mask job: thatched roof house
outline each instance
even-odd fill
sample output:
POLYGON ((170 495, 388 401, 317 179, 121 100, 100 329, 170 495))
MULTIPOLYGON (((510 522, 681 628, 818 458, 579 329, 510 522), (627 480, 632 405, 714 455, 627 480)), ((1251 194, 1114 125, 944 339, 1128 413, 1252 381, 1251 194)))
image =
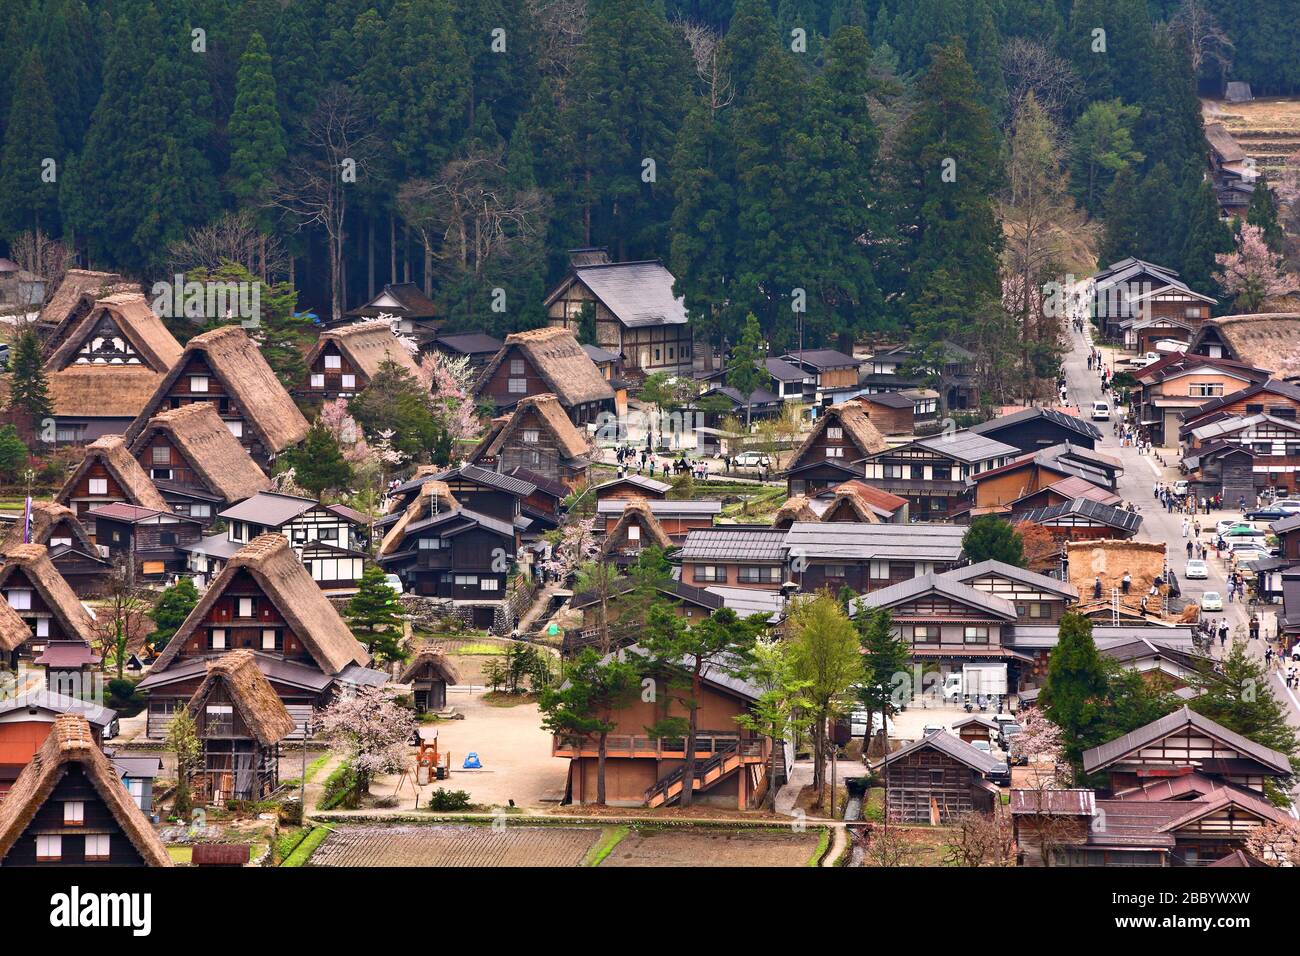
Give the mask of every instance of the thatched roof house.
MULTIPOLYGON (((129 793, 109 761, 96 744, 90 724, 80 714, 62 714, 56 717, 53 727, 40 750, 22 772, 0 805, 0 863, 20 864, 37 862, 36 836, 42 829, 41 810, 64 787, 80 797, 88 787, 109 814, 118 832, 108 832, 107 860, 113 863, 166 867, 173 865, 165 846, 129 793), (134 852, 128 852, 112 838, 120 834, 134 852)), ((56 832, 62 831, 62 809, 48 822, 56 832)), ((81 863, 75 856, 68 863, 81 863)))
POLYGON ((151 418, 132 443, 131 452, 144 468, 150 468, 163 460, 173 476, 185 471, 193 476, 185 480, 172 479, 164 485, 196 486, 220 498, 222 502, 233 503, 270 489, 272 483, 252 459, 247 451, 233 435, 211 402, 199 402, 160 412, 151 418), (155 457, 154 448, 163 448, 170 456, 163 459, 155 457))
POLYGON ((804 495, 795 495, 788 498, 778 510, 773 519, 772 524, 774 528, 787 529, 795 522, 815 522, 821 519, 812 507, 810 499, 804 495))
POLYGON ((853 402, 827 407, 818 418, 812 430, 789 460, 788 474, 803 469, 827 463, 845 473, 838 478, 836 483, 852 476, 854 470, 848 467, 852 462, 886 449, 887 441, 871 421, 861 404, 853 402), (845 450, 832 458, 827 453, 827 448, 845 450))
POLYGON ((648 501, 644 499, 628 499, 624 507, 621 516, 605 537, 599 555, 601 560, 632 558, 643 549, 649 547, 668 549, 674 546, 672 540, 655 516, 648 501))
POLYGON ((152 417, 173 404, 186 404, 196 401, 214 401, 218 394, 232 406, 222 419, 232 423, 239 422, 243 442, 259 448, 261 457, 269 459, 305 439, 310 426, 264 358, 258 346, 241 326, 231 325, 218 328, 195 337, 188 342, 182 356, 173 366, 127 431, 126 438, 134 442, 152 417), (198 397, 189 389, 194 379, 202 377, 211 398, 198 397), (206 384, 209 379, 215 379, 219 389, 206 384))
POLYGON ((125 439, 119 435, 106 435, 87 445, 84 458, 55 497, 55 502, 75 509, 80 515, 94 505, 120 501, 161 511, 169 510, 167 503, 128 449, 125 439), (109 480, 106 491, 102 492, 92 491, 87 482, 103 477, 109 480))
POLYGON ((381 558, 397 551, 404 540, 407 528, 411 524, 460 507, 445 481, 429 478, 419 485, 416 496, 410 501, 402 515, 388 530, 380 544, 377 554, 381 558))
POLYGON ((94 546, 84 526, 73 511, 65 506, 51 501, 34 501, 31 506, 31 526, 30 541, 24 541, 25 523, 22 515, 8 527, 0 548, 4 549, 25 543, 32 543, 50 547, 52 538, 68 538, 73 546, 92 554, 96 553, 94 546))
POLYGON ((385 362, 392 362, 414 375, 421 370, 414 357, 393 332, 393 325, 386 320, 381 319, 367 323, 357 323, 326 330, 307 353, 307 368, 318 373, 317 360, 326 354, 339 354, 365 381, 357 381, 356 390, 365 389, 365 382, 369 381, 385 362))
POLYGON ((263 747, 270 747, 287 737, 296 727, 294 720, 258 666, 253 651, 236 650, 208 662, 206 676, 186 707, 190 716, 198 720, 207 702, 222 691, 221 701, 230 703, 253 738, 263 747))
POLYGON ((849 522, 880 523, 880 519, 865 499, 857 490, 846 483, 835 490, 833 499, 819 519, 824 522, 849 522))
POLYGON ((370 657, 297 557, 286 538, 277 534, 265 534, 256 538, 231 557, 154 664, 152 676, 160 674, 170 666, 238 574, 248 572, 325 674, 336 675, 352 664, 367 666, 370 657))
POLYGON ((575 416, 575 411, 586 406, 612 406, 614 399, 613 389, 572 333, 563 328, 546 327, 508 335, 500 351, 485 367, 473 389, 475 398, 490 397, 501 407, 507 408, 527 397, 546 392, 554 395, 570 416, 582 420, 594 420, 594 415, 575 416))
POLYGON ((443 644, 434 642, 424 642, 416 650, 396 682, 404 684, 409 683, 428 673, 430 669, 437 674, 450 686, 459 683, 459 676, 443 644))
POLYGON ((525 398, 517 404, 511 414, 495 419, 484 437, 470 455, 468 462, 505 473, 517 468, 524 468, 547 479, 560 482, 571 489, 587 481, 592 447, 587 437, 567 416, 555 395, 545 393, 525 398))
POLYGON ((51 628, 50 634, 51 640, 78 641, 88 644, 94 635, 95 622, 65 580, 50 561, 47 548, 41 544, 16 544, 0 552, 0 589, 7 593, 13 588, 31 588, 38 597, 43 610, 49 613, 58 625, 58 630, 51 628))
POLYGON ((124 284, 120 274, 78 269, 70 269, 65 273, 64 278, 41 310, 37 322, 54 332, 46 341, 57 344, 59 333, 69 321, 83 294, 98 295, 110 287, 124 284))
POLYGON ((1189 345, 1189 353, 1226 358, 1271 371, 1274 378, 1292 382, 1300 379, 1300 312, 1233 315, 1207 321, 1198 331, 1189 345))
MULTIPOLYGON (((31 629, 3 598, 0 598, 0 654, 11 655, 19 649, 32 635, 31 629)), ((0 658, 0 662, 12 666, 13 661, 0 658)))
MULTIPOLYGON (((1081 609, 1094 601, 1095 582, 1099 578, 1102 584, 1102 603, 1110 604, 1112 589, 1121 589, 1121 604, 1131 608, 1140 606, 1142 597, 1148 595, 1156 579, 1163 578, 1166 559, 1166 542, 1145 542, 1129 540, 1102 539, 1086 541, 1067 541, 1065 545, 1070 583, 1079 590, 1081 609), (1127 572, 1131 580, 1128 595, 1122 594, 1122 579, 1127 572)), ((1160 612, 1162 601, 1149 601, 1149 611, 1154 614, 1160 612)), ((1161 586, 1161 593, 1165 593, 1166 587, 1161 586)))

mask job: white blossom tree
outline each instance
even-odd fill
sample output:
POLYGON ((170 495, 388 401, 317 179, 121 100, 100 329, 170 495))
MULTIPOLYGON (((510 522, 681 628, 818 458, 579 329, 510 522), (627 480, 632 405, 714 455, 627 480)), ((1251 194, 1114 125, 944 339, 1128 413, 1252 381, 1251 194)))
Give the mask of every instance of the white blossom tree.
POLYGON ((357 778, 359 792, 367 793, 372 779, 377 775, 398 772, 406 768, 411 759, 410 742, 418 723, 412 711, 396 703, 394 692, 385 688, 364 687, 347 691, 319 713, 317 725, 320 735, 349 762, 357 778))
POLYGON ((1294 289, 1294 281, 1284 272, 1282 258, 1267 247, 1261 228, 1243 223, 1235 252, 1215 255, 1220 267, 1216 274, 1223 288, 1233 295, 1236 310, 1246 313, 1256 313, 1268 298, 1286 294, 1294 289))

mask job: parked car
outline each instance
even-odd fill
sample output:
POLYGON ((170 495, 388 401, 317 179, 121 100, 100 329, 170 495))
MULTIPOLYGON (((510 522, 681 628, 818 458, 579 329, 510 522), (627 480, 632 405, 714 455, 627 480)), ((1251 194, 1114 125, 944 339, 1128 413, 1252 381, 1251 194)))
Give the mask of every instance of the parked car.
POLYGON ((1275 502, 1269 505, 1246 512, 1245 517, 1252 520, 1265 521, 1274 521, 1293 516, 1298 513, 1295 509, 1280 507, 1280 503, 1275 502))
POLYGON ((971 742, 972 746, 985 753, 991 755, 992 751, 992 745, 990 741, 986 740, 976 740, 971 742))
POLYGON ((743 467, 762 468, 769 467, 770 463, 768 456, 752 451, 744 452, 734 457, 732 460, 734 467, 743 467))
POLYGON ((400 578, 397 574, 391 573, 385 574, 385 582, 391 587, 400 595, 404 593, 404 587, 400 578))
POLYGON ((1110 418, 1110 406, 1105 401, 1094 401, 1092 407, 1091 418, 1096 421, 1108 421, 1110 418))
POLYGON ((1206 591, 1201 595, 1200 606, 1203 611, 1223 611, 1223 602, 1221 594, 1216 591, 1206 591))
POLYGON ((999 743, 1003 750, 1010 754, 1010 746, 1012 738, 1023 732, 1021 726, 1017 723, 1004 724, 999 730, 999 743))
POLYGON ((1205 561, 1196 559, 1186 561, 1185 576, 1188 580, 1208 578, 1208 568, 1205 561))
POLYGON ((988 775, 990 780, 994 783, 1000 786, 1007 787, 1011 786, 1011 775, 1010 764, 1004 761, 990 771, 988 775))

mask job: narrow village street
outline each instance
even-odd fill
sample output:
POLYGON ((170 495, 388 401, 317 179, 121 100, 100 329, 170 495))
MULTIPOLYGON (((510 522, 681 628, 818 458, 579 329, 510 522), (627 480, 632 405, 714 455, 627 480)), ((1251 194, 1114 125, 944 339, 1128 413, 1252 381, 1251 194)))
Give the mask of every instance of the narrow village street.
MULTIPOLYGON (((1104 435, 1097 450, 1121 460, 1124 466, 1117 491, 1126 502, 1132 502, 1144 519, 1136 539, 1167 543, 1167 559, 1186 598, 1196 600, 1204 591, 1216 591, 1224 598, 1224 612, 1209 612, 1209 617, 1226 618, 1232 628, 1230 641, 1246 641, 1249 653, 1263 661, 1267 645, 1266 638, 1276 633, 1278 605, 1260 606, 1262 618, 1261 638, 1252 642, 1247 637, 1248 606, 1239 600, 1228 604, 1225 565, 1210 549, 1206 557, 1209 579, 1188 581, 1185 574, 1186 556, 1181 514, 1168 512, 1156 500, 1152 491, 1157 480, 1169 484, 1183 477, 1177 468, 1178 450, 1154 448, 1155 455, 1140 454, 1135 446, 1122 446, 1114 425, 1120 414, 1112 408, 1112 424, 1097 423, 1104 435)), ((1070 401, 1088 418, 1093 401, 1103 399, 1098 372, 1088 368, 1087 357, 1092 346, 1092 326, 1085 322, 1083 334, 1068 332, 1070 348, 1064 360, 1070 401)), ((1288 705, 1291 723, 1300 728, 1300 702, 1294 690, 1286 686, 1281 671, 1274 669, 1269 676, 1277 693, 1288 705)), ((1240 511, 1212 511, 1197 517, 1202 527, 1202 541, 1208 545, 1215 523, 1224 518, 1240 518, 1240 511)), ((1115 358, 1123 353, 1103 348, 1103 362, 1113 370, 1115 358)), ((1213 654, 1222 655, 1216 641, 1213 654)))

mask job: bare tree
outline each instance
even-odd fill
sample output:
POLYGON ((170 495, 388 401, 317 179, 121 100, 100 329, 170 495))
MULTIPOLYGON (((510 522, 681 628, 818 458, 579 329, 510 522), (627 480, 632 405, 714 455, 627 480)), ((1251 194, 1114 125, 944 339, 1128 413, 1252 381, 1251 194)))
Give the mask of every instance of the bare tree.
POLYGON ((1016 117, 1025 98, 1032 92, 1040 106, 1058 123, 1083 94, 1083 84, 1071 65, 1042 42, 1026 37, 1013 37, 1002 48, 1002 63, 1008 90, 1008 118, 1016 117))
POLYGON ((291 157, 286 172, 278 178, 268 203, 290 217, 298 229, 322 226, 327 238, 331 285, 331 316, 336 321, 341 317, 344 305, 344 254, 347 236, 346 225, 350 193, 374 161, 378 146, 370 112, 354 91, 342 85, 335 85, 326 90, 304 128, 304 147, 291 157))
POLYGON ((1232 40, 1222 29, 1217 19, 1202 0, 1184 0, 1170 21, 1170 26, 1185 36, 1189 48, 1194 73, 1199 75, 1204 64, 1211 63, 1217 65, 1221 76, 1226 75, 1232 64, 1232 57, 1235 46, 1232 40))
POLYGON ((62 243, 49 237, 41 229, 24 232, 14 237, 10 244, 11 257, 20 268, 46 280, 46 299, 58 286, 74 261, 74 253, 62 243))
POLYGON ((526 0, 533 22, 537 24, 537 57, 543 74, 565 80, 573 73, 587 29, 587 0, 526 0))
POLYGON ((128 648, 132 638, 139 636, 145 617, 155 604, 147 594, 137 586, 134 567, 129 558, 118 558, 114 563, 107 582, 106 607, 101 609, 95 628, 95 642, 105 663, 111 655, 115 660, 117 678, 123 678, 128 648))
POLYGON ((709 100, 711 110, 715 113, 731 104, 734 98, 734 89, 730 76, 721 67, 719 57, 722 38, 712 27, 685 19, 676 19, 673 24, 683 35, 690 49, 697 75, 709 100))
POLYGON ((992 813, 986 814, 973 811, 959 815, 953 822, 953 828, 944 862, 949 866, 976 867, 1009 866, 1013 863, 1014 840, 1008 812, 999 805, 995 805, 992 813))
POLYGON ((198 269, 213 271, 219 269, 224 261, 234 262, 266 281, 287 276, 288 257, 279 239, 260 230, 254 212, 246 209, 235 212, 226 212, 208 224, 189 230, 185 238, 177 241, 168 248, 169 266, 180 273, 198 269))

